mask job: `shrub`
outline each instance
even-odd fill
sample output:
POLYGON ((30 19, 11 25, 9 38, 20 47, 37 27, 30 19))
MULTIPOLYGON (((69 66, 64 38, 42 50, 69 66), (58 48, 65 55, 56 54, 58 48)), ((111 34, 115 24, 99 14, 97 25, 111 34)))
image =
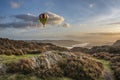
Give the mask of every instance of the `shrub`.
POLYGON ((29 59, 21 59, 17 62, 6 63, 6 64, 8 67, 7 72, 9 73, 13 73, 20 72, 24 74, 28 74, 32 72, 31 69, 32 71, 31 66, 31 60, 29 59))
POLYGON ((46 68, 42 69, 38 69, 38 71, 36 68, 35 73, 38 77, 39 77, 44 79, 50 77, 60 77, 64 76, 63 73, 63 72, 60 68, 60 67, 53 65, 55 66, 51 66, 53 67, 49 69, 48 68, 44 69, 46 68))
POLYGON ((95 80, 99 78, 102 72, 102 70, 103 68, 101 63, 90 60, 89 59, 85 60, 80 59, 76 58, 71 58, 69 59, 68 59, 64 61, 61 63, 60 64, 60 65, 64 72, 64 75, 68 77, 72 78, 76 80, 81 80, 79 79, 84 80, 95 80))

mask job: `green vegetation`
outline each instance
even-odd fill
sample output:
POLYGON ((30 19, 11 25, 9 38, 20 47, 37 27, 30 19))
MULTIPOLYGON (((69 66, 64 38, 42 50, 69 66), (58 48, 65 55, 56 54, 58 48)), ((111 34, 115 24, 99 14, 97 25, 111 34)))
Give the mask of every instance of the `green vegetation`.
POLYGON ((104 65, 104 69, 111 70, 109 71, 113 72, 111 68, 110 63, 109 61, 99 59, 98 61, 99 61, 104 65))
POLYGON ((60 77, 62 78, 56 77, 52 77, 44 79, 39 78, 34 75, 30 75, 29 73, 29 75, 19 74, 8 74, 0 76, 0 80, 72 80, 72 79, 65 77, 60 77))
POLYGON ((74 53, 67 52, 49 51, 48 53, 44 54, 38 54, 41 56, 38 56, 34 57, 32 56, 36 56, 31 54, 21 55, 16 56, 14 55, 9 56, 5 55, 0 55, 1 63, 6 63, 7 69, 5 76, 3 73, 0 77, 0 80, 34 80, 72 80, 72 79, 79 80, 79 79, 86 80, 95 80, 99 78, 102 73, 103 69, 103 65, 100 62, 90 59, 93 58, 84 54, 81 54, 81 56, 76 56, 72 54, 74 53), (30 57, 33 57, 32 59, 30 57), (69 79, 70 77, 71 79, 69 79), (68 78, 65 78, 66 77, 68 78), (18 78, 20 79, 17 79, 18 78))
POLYGON ((11 56, 5 55, 0 55, 0 63, 9 63, 15 61, 13 62, 20 60, 18 59, 23 59, 32 57, 36 55, 39 55, 37 54, 28 54, 24 55, 18 55, 20 56, 12 55, 11 56))
POLYGON ((104 69, 102 73, 102 74, 98 80, 107 80, 105 79, 106 77, 106 76, 110 78, 112 78, 112 80, 114 80, 114 76, 113 78, 114 73, 111 67, 110 61, 109 61, 102 59, 97 59, 95 58, 93 59, 103 64, 104 69))

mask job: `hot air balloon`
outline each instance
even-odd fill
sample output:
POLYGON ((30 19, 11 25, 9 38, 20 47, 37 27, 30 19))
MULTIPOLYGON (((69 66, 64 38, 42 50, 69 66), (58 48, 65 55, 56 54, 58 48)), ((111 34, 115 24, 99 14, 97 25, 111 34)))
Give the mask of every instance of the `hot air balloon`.
POLYGON ((43 25, 44 26, 45 26, 48 18, 48 15, 45 13, 43 13, 39 15, 39 20, 43 25))

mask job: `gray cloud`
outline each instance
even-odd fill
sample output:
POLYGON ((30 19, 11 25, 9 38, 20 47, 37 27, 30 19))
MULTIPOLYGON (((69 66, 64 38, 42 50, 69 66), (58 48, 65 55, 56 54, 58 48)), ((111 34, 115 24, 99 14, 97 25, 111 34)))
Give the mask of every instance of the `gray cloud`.
POLYGON ((46 12, 46 13, 49 17, 47 23, 48 24, 54 25, 58 25, 62 23, 64 20, 64 18, 63 17, 51 12, 46 12))
POLYGON ((120 22, 111 22, 113 23, 109 23, 106 25, 120 25, 120 22))
MULTIPOLYGON (((14 15, 11 17, 15 17, 17 19, 22 20, 18 22, 6 23, 0 23, 0 28, 11 28, 9 27, 18 28, 28 28, 29 26, 29 28, 38 26, 42 26, 40 22, 38 20, 38 16, 35 16, 31 14, 21 14, 17 15, 14 15)), ((45 13, 48 14, 49 17, 47 23, 46 24, 54 26, 52 25, 58 25, 62 27, 68 27, 71 25, 68 23, 64 23, 64 18, 54 13, 48 12, 45 13)))
POLYGON ((0 19, 4 19, 6 17, 4 16, 0 16, 0 19))
POLYGON ((38 17, 37 17, 33 15, 28 13, 29 14, 23 14, 17 15, 13 15, 15 18, 20 19, 24 21, 28 21, 37 22, 38 21, 38 17))
MULTIPOLYGON (((54 13, 50 12, 45 12, 49 17, 47 23, 47 24, 52 25, 58 25, 62 23, 63 21, 64 23, 64 18, 54 13)), ((38 22, 38 17, 35 16, 31 14, 21 14, 19 15, 14 15, 14 17, 17 17, 15 18, 20 19, 26 21, 38 22)))
POLYGON ((36 26, 36 24, 35 23, 27 22, 15 22, 11 23, 8 23, 0 24, 0 28, 12 28, 10 27, 15 28, 26 28, 36 26))

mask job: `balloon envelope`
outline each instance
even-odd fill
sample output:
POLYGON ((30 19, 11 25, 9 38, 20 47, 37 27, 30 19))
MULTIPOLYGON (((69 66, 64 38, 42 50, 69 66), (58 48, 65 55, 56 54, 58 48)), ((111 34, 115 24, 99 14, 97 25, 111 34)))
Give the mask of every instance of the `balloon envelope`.
POLYGON ((43 25, 44 27, 47 21, 48 17, 48 15, 46 13, 43 13, 39 15, 39 19, 40 21, 43 25))

